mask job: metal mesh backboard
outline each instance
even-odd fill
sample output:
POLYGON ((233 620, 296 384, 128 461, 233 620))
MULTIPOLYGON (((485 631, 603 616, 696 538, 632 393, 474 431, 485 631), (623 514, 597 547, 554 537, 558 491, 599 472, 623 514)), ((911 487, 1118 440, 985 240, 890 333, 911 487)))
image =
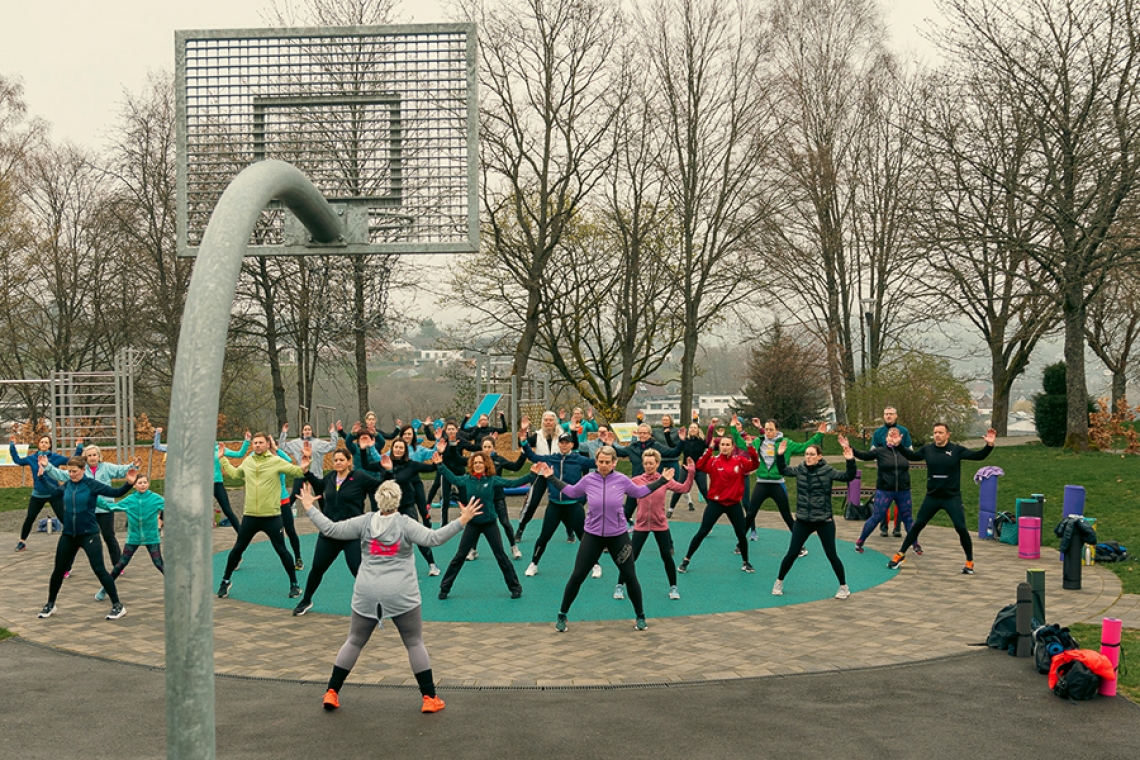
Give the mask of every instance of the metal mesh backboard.
POLYGON ((475 252, 478 242, 477 99, 475 81, 475 26, 470 24, 182 31, 176 32, 178 131, 178 254, 195 255, 215 206, 230 181, 248 165, 267 158, 288 161, 305 173, 343 217, 346 240, 335 245, 313 245, 293 214, 275 204, 265 210, 250 240, 250 254, 475 252))

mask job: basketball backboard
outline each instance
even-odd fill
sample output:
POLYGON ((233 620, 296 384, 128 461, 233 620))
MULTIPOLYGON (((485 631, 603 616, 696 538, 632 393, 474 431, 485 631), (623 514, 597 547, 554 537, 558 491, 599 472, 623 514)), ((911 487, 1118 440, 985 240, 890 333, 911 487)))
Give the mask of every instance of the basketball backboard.
POLYGON ((278 203, 267 207, 250 240, 249 255, 474 252, 478 246, 477 98, 475 68, 475 28, 472 23, 403 26, 294 28, 177 31, 176 35, 178 202, 178 254, 195 256, 214 206, 231 180, 245 167, 263 159, 279 159, 295 165, 316 185, 343 220, 344 239, 332 244, 313 244, 301 223, 278 203))

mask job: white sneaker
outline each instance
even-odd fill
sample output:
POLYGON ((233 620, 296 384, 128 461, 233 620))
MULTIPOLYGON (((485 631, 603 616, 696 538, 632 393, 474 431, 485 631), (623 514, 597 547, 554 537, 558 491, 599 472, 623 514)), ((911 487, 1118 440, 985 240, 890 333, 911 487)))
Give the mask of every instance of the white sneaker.
POLYGON ((678 600, 681 598, 678 589, 676 585, 670 587, 669 594, 669 598, 672 600, 678 600))
POLYGON ((800 553, 799 551, 798 557, 804 557, 808 555, 808 550, 805 548, 801 548, 800 553))
POLYGON ((624 586, 621 584, 617 584, 614 591, 613 596, 614 600, 624 600, 624 586))
POLYGON ((846 599, 852 594, 847 584, 842 584, 839 588, 835 596, 836 599, 846 599))
POLYGON ((516 560, 521 558, 522 556, 521 552, 517 546, 517 545, 511 547, 512 556, 516 560))
POLYGON ((776 580, 773 586, 772 591, 772 595, 781 596, 783 595, 783 582, 780 580, 776 580))
POLYGON ((595 564, 591 573, 592 578, 596 579, 600 579, 602 576, 602 570, 599 564, 595 564))
POLYGON ((478 558, 477 550, 473 549, 469 551, 469 552, 466 558, 467 561, 472 561, 478 558))
POLYGON ((528 577, 532 577, 537 575, 538 570, 538 566, 533 562, 529 564, 529 565, 525 571, 524 575, 528 577))
POLYGON ((437 565, 431 563, 429 569, 428 576, 438 576, 441 572, 437 565))

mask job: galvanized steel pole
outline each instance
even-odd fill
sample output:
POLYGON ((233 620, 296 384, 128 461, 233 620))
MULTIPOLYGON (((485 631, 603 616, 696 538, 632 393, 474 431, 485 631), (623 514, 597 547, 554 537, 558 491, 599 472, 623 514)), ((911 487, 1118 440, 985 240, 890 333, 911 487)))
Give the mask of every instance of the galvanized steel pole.
POLYGON ((215 208, 201 244, 195 265, 182 322, 172 390, 167 477, 165 602, 167 746, 171 760, 211 760, 216 756, 213 663, 212 488, 218 406, 228 327, 240 268, 253 227, 267 203, 280 200, 303 222, 317 242, 334 243, 342 233, 338 216, 311 182, 296 168, 281 161, 262 161, 245 168, 228 186, 215 208))

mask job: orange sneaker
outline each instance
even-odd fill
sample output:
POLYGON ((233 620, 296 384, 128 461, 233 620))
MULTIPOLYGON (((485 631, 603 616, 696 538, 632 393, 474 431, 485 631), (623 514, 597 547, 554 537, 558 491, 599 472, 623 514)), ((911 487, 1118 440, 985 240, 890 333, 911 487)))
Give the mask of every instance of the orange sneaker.
POLYGON ((887 567, 892 570, 897 569, 906 561, 906 554, 896 553, 888 563, 887 567))
POLYGON ((433 713, 441 711, 445 706, 444 701, 438 697, 434 697, 424 696, 421 711, 423 713, 433 713))
POLYGON ((971 575, 975 574, 974 565, 974 561, 967 561, 964 566, 962 570, 962 574, 971 575))
POLYGON ((336 690, 329 688, 326 693, 323 700, 323 705, 325 710, 330 711, 340 708, 339 696, 336 690))

